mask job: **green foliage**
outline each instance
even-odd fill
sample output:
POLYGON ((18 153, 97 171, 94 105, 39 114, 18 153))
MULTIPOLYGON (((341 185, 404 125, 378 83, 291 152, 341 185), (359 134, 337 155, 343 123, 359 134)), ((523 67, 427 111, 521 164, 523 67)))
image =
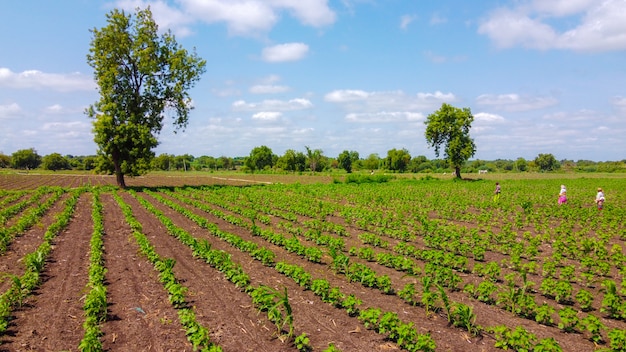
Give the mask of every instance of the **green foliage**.
POLYGON ((19 150, 15 152, 11 155, 11 167, 18 169, 33 169, 37 168, 41 164, 42 160, 41 156, 39 156, 34 148, 26 149, 19 150))
POLYGON ((552 154, 539 154, 534 160, 535 165, 542 171, 553 171, 558 170, 561 166, 560 164, 552 154))
POLYGON ((570 307, 565 307, 559 310, 558 314, 560 318, 560 322, 558 323, 558 327, 565 332, 573 332, 578 331, 579 325, 580 325, 580 321, 577 315, 578 312, 574 309, 570 307))
POLYGON ((65 170, 71 168, 68 160, 59 153, 53 153, 43 157, 41 165, 44 169, 56 171, 57 170, 65 170))
POLYGON ((537 339, 535 335, 529 332, 521 326, 517 326, 514 331, 503 325, 499 325, 489 329, 495 336, 496 341, 494 347, 506 350, 510 349, 514 351, 532 351, 534 344, 537 339))
POLYGON ((339 154, 337 158, 340 167, 344 169, 347 173, 351 173, 352 171, 353 163, 354 163, 359 160, 359 156, 358 152, 354 151, 351 151, 345 150, 339 154))
POLYGON ((435 148, 435 154, 439 156, 441 148, 444 145, 444 158, 454 167, 457 178, 461 177, 460 173, 461 167, 476 153, 476 146, 469 134, 474 117, 469 108, 460 109, 452 106, 444 102, 440 109, 429 115, 425 121, 426 127, 425 134, 428 145, 435 148))
POLYGON ((147 8, 136 12, 134 16, 115 9, 107 14, 107 25, 100 29, 93 29, 89 53, 87 57, 88 64, 94 69, 94 76, 99 89, 100 99, 86 110, 87 115, 94 119, 93 125, 94 139, 98 147, 98 154, 102 159, 109 160, 114 169, 119 187, 125 187, 124 175, 141 175, 150 169, 151 160, 154 155, 152 150, 158 143, 156 136, 162 131, 165 110, 173 112, 174 124, 177 128, 187 126, 189 112, 193 108, 188 92, 195 84, 205 69, 206 62, 198 57, 195 53, 191 54, 181 47, 170 32, 159 34, 157 25, 153 19, 151 11, 147 8))
POLYGON ((389 181, 394 178, 392 175, 370 175, 350 174, 345 177, 345 183, 353 183, 357 184, 370 183, 385 183, 389 181))
POLYGON ((399 150, 394 148, 394 149, 389 150, 387 156, 384 160, 384 165, 388 170, 398 172, 405 172, 407 169, 411 160, 411 156, 407 149, 403 149, 399 150))
POLYGON ((624 352, 626 351, 626 330, 622 329, 612 329, 608 334, 611 351, 615 351, 624 352))
POLYGON ((248 158, 246 158, 245 163, 246 167, 251 171, 262 171, 269 168, 272 168, 276 162, 278 157, 275 155, 269 147, 263 145, 252 149, 248 158))
POLYGON ((310 345, 309 339, 306 333, 303 333, 300 335, 294 338, 294 344, 297 350, 301 352, 307 352, 312 350, 312 348, 310 345))

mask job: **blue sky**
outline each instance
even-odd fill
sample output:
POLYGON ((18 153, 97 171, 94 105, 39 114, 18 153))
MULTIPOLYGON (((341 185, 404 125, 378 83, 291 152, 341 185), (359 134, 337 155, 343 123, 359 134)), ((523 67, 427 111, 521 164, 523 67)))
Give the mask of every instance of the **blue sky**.
POLYGON ((80 0, 49 1, 22 0, 3 3, 0 15, 0 151, 8 155, 20 149, 35 148, 40 155, 54 153, 81 155, 96 154, 90 122, 83 110, 99 98, 92 71, 85 61, 91 39, 90 29, 106 26, 106 14, 116 7, 133 13, 135 8, 149 5, 161 30, 170 29, 186 49, 196 48, 198 55, 207 60, 207 71, 190 93, 195 105, 186 131, 175 133, 170 123, 163 129, 156 153, 244 157, 256 146, 267 145, 279 156, 289 149, 305 152, 305 145, 333 158, 345 150, 357 151, 363 159, 373 152, 384 158, 389 150, 406 148, 412 156, 436 157, 424 139, 425 118, 446 103, 471 110, 475 118, 470 134, 478 147, 474 159, 534 159, 539 153, 550 153, 560 159, 607 161, 626 158, 626 0, 491 0, 479 1, 448 0, 434 1, 400 0, 246 0, 102 1, 80 0))

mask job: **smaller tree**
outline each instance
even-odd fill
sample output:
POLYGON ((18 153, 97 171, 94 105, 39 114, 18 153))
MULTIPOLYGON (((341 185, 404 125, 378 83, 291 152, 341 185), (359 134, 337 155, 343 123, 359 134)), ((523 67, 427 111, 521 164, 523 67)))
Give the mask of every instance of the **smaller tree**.
POLYGON ((560 164, 552 154, 539 154, 534 160, 535 165, 542 171, 554 171, 560 168, 560 164))
POLYGON ((461 167, 476 153, 476 147, 472 138, 470 138, 469 133, 474 118, 469 108, 457 108, 445 103, 443 103, 440 109, 429 115, 425 122, 427 126, 425 133, 426 139, 430 147, 434 147, 436 156, 439 156, 441 147, 444 146, 444 157, 455 169, 456 178, 461 178, 461 167))
POLYGON ((407 169, 411 160, 410 153, 405 149, 398 150, 394 148, 394 149, 388 151, 387 159, 386 157, 385 162, 385 166, 390 170, 400 172, 405 172, 407 169))
POLYGON ((11 157, 2 153, 0 153, 0 168, 7 168, 11 166, 11 157))
POLYGON ((53 153, 48 155, 47 155, 42 158, 42 167, 46 170, 51 170, 53 171, 70 169, 70 165, 69 160, 58 153, 53 153))
POLYGON ((288 149, 283 156, 280 157, 277 162, 277 166, 287 171, 296 172, 301 172, 305 170, 306 164, 306 156, 302 152, 298 152, 292 149, 288 149))
POLYGON ((246 159, 245 164, 251 171, 263 170, 267 167, 269 168, 273 167, 277 158, 269 147, 265 146, 261 146, 259 147, 255 147, 250 153, 249 157, 246 159))
POLYGON ((522 172, 527 171, 528 165, 527 161, 524 158, 520 157, 515 161, 515 167, 517 170, 522 172))
POLYGON ((33 148, 25 149, 19 150, 13 153, 11 157, 12 167, 16 169, 33 169, 37 168, 41 164, 42 160, 41 156, 37 154, 36 150, 33 148))
POLYGON ((347 173, 351 173, 352 171, 353 163, 354 163, 359 160, 359 156, 358 152, 354 151, 352 151, 344 150, 343 152, 339 154, 337 160, 339 164, 347 173))
POLYGON ((323 168, 322 164, 323 164, 324 157, 323 155, 323 151, 320 149, 311 150, 308 146, 305 146, 307 152, 307 156, 308 162, 310 169, 312 172, 321 171, 323 168))

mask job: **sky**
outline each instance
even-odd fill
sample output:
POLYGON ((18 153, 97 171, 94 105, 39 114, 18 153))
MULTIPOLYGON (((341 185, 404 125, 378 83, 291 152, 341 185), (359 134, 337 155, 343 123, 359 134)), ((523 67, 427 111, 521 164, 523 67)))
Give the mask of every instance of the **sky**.
POLYGON ((470 134, 478 148, 472 160, 533 159, 540 154, 553 154, 557 160, 617 161, 626 159, 626 0, 448 0, 430 1, 408 0, 130 0, 108 1, 76 0, 53 1, 25 0, 0 2, 0 152, 9 155, 18 150, 33 148, 40 154, 95 155, 97 150, 92 131, 92 122, 83 111, 100 98, 87 57, 92 38, 90 29, 106 27, 106 14, 116 8, 130 12, 149 6, 161 31, 171 30, 180 45, 207 60, 207 70, 190 93, 194 105, 186 130, 176 130, 167 118, 154 153, 237 157, 249 155, 253 148, 266 145, 279 157, 289 149, 306 153, 306 148, 322 150, 325 156, 336 157, 343 151, 357 151, 362 159, 374 153, 384 158, 391 149, 406 149, 413 156, 437 157, 424 136, 426 118, 447 103, 459 108, 469 108, 474 116, 470 134))

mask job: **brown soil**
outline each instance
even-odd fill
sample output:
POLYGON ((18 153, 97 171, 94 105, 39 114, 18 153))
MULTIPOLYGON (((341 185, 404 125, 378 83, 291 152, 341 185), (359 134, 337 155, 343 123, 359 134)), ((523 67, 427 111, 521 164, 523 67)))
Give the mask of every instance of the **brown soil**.
MULTIPOLYGON (((108 307, 108 319, 102 326, 104 348, 108 351, 193 351, 154 268, 141 254, 121 211, 111 194, 103 193, 102 200, 104 207, 106 280, 108 307)), ((81 195, 69 227, 58 234, 39 287, 14 314, 8 331, 0 337, 0 351, 76 351, 83 334, 83 307, 89 264, 89 242, 93 230, 91 193, 81 195)), ((187 300, 193 307, 198 321, 210 330, 212 340, 225 351, 297 351, 292 343, 280 339, 273 324, 253 306, 251 298, 223 277, 222 273, 193 257, 190 249, 168 234, 163 225, 128 193, 121 192, 124 201, 130 205, 145 234, 160 256, 176 259, 174 270, 177 279, 188 289, 187 300)), ((212 235, 188 219, 165 206, 146 194, 138 193, 172 220, 175 224, 198 238, 208 239, 213 248, 227 251, 251 278, 252 285, 267 285, 280 290, 287 288, 293 310, 296 335, 307 333, 314 351, 324 350, 331 342, 342 351, 392 351, 400 348, 383 336, 365 328, 357 319, 323 302, 310 291, 306 291, 289 279, 212 235)), ((404 322, 413 322, 420 333, 430 333, 437 344, 437 351, 496 351, 493 336, 472 337, 461 329, 449 326, 443 314, 426 314, 423 308, 410 306, 394 295, 387 295, 348 281, 328 268, 329 258, 324 258, 324 264, 314 264, 251 235, 249 231, 194 208, 195 213, 217 224, 221 229, 266 247, 277 254, 276 260, 300 265, 316 278, 324 278, 347 294, 354 294, 363 301, 362 308, 373 307, 397 313, 404 322)), ((477 323, 484 326, 505 325, 511 327, 522 326, 539 337, 555 337, 565 351, 593 351, 595 346, 580 335, 560 333, 556 327, 548 327, 520 318, 497 307, 480 303, 456 292, 449 298, 472 306, 479 319, 477 323)), ((17 275, 24 271, 20 258, 36 248, 43 240, 44 232, 64 206, 62 197, 37 225, 13 241, 6 253, 0 254, 0 272, 17 275)), ((17 181, 8 175, 0 175, 0 185, 6 189, 26 189, 40 186, 46 183, 68 187, 90 184, 112 184, 114 179, 96 176, 78 179, 74 176, 43 175, 22 177, 17 181)), ((168 179, 155 177, 142 179, 134 185, 174 185, 209 184, 208 179, 168 179)), ((413 279, 377 264, 350 258, 373 268, 379 274, 388 274, 397 290, 413 279)), ((266 181, 259 177, 246 180, 221 180, 230 184, 266 181)), ((354 241, 359 230, 348 228, 354 241)), ((10 282, 5 280, 0 286, 5 292, 10 282)), ((347 242, 346 249, 361 242, 347 242)), ((136 182, 136 178, 128 180, 129 186, 136 182)))

